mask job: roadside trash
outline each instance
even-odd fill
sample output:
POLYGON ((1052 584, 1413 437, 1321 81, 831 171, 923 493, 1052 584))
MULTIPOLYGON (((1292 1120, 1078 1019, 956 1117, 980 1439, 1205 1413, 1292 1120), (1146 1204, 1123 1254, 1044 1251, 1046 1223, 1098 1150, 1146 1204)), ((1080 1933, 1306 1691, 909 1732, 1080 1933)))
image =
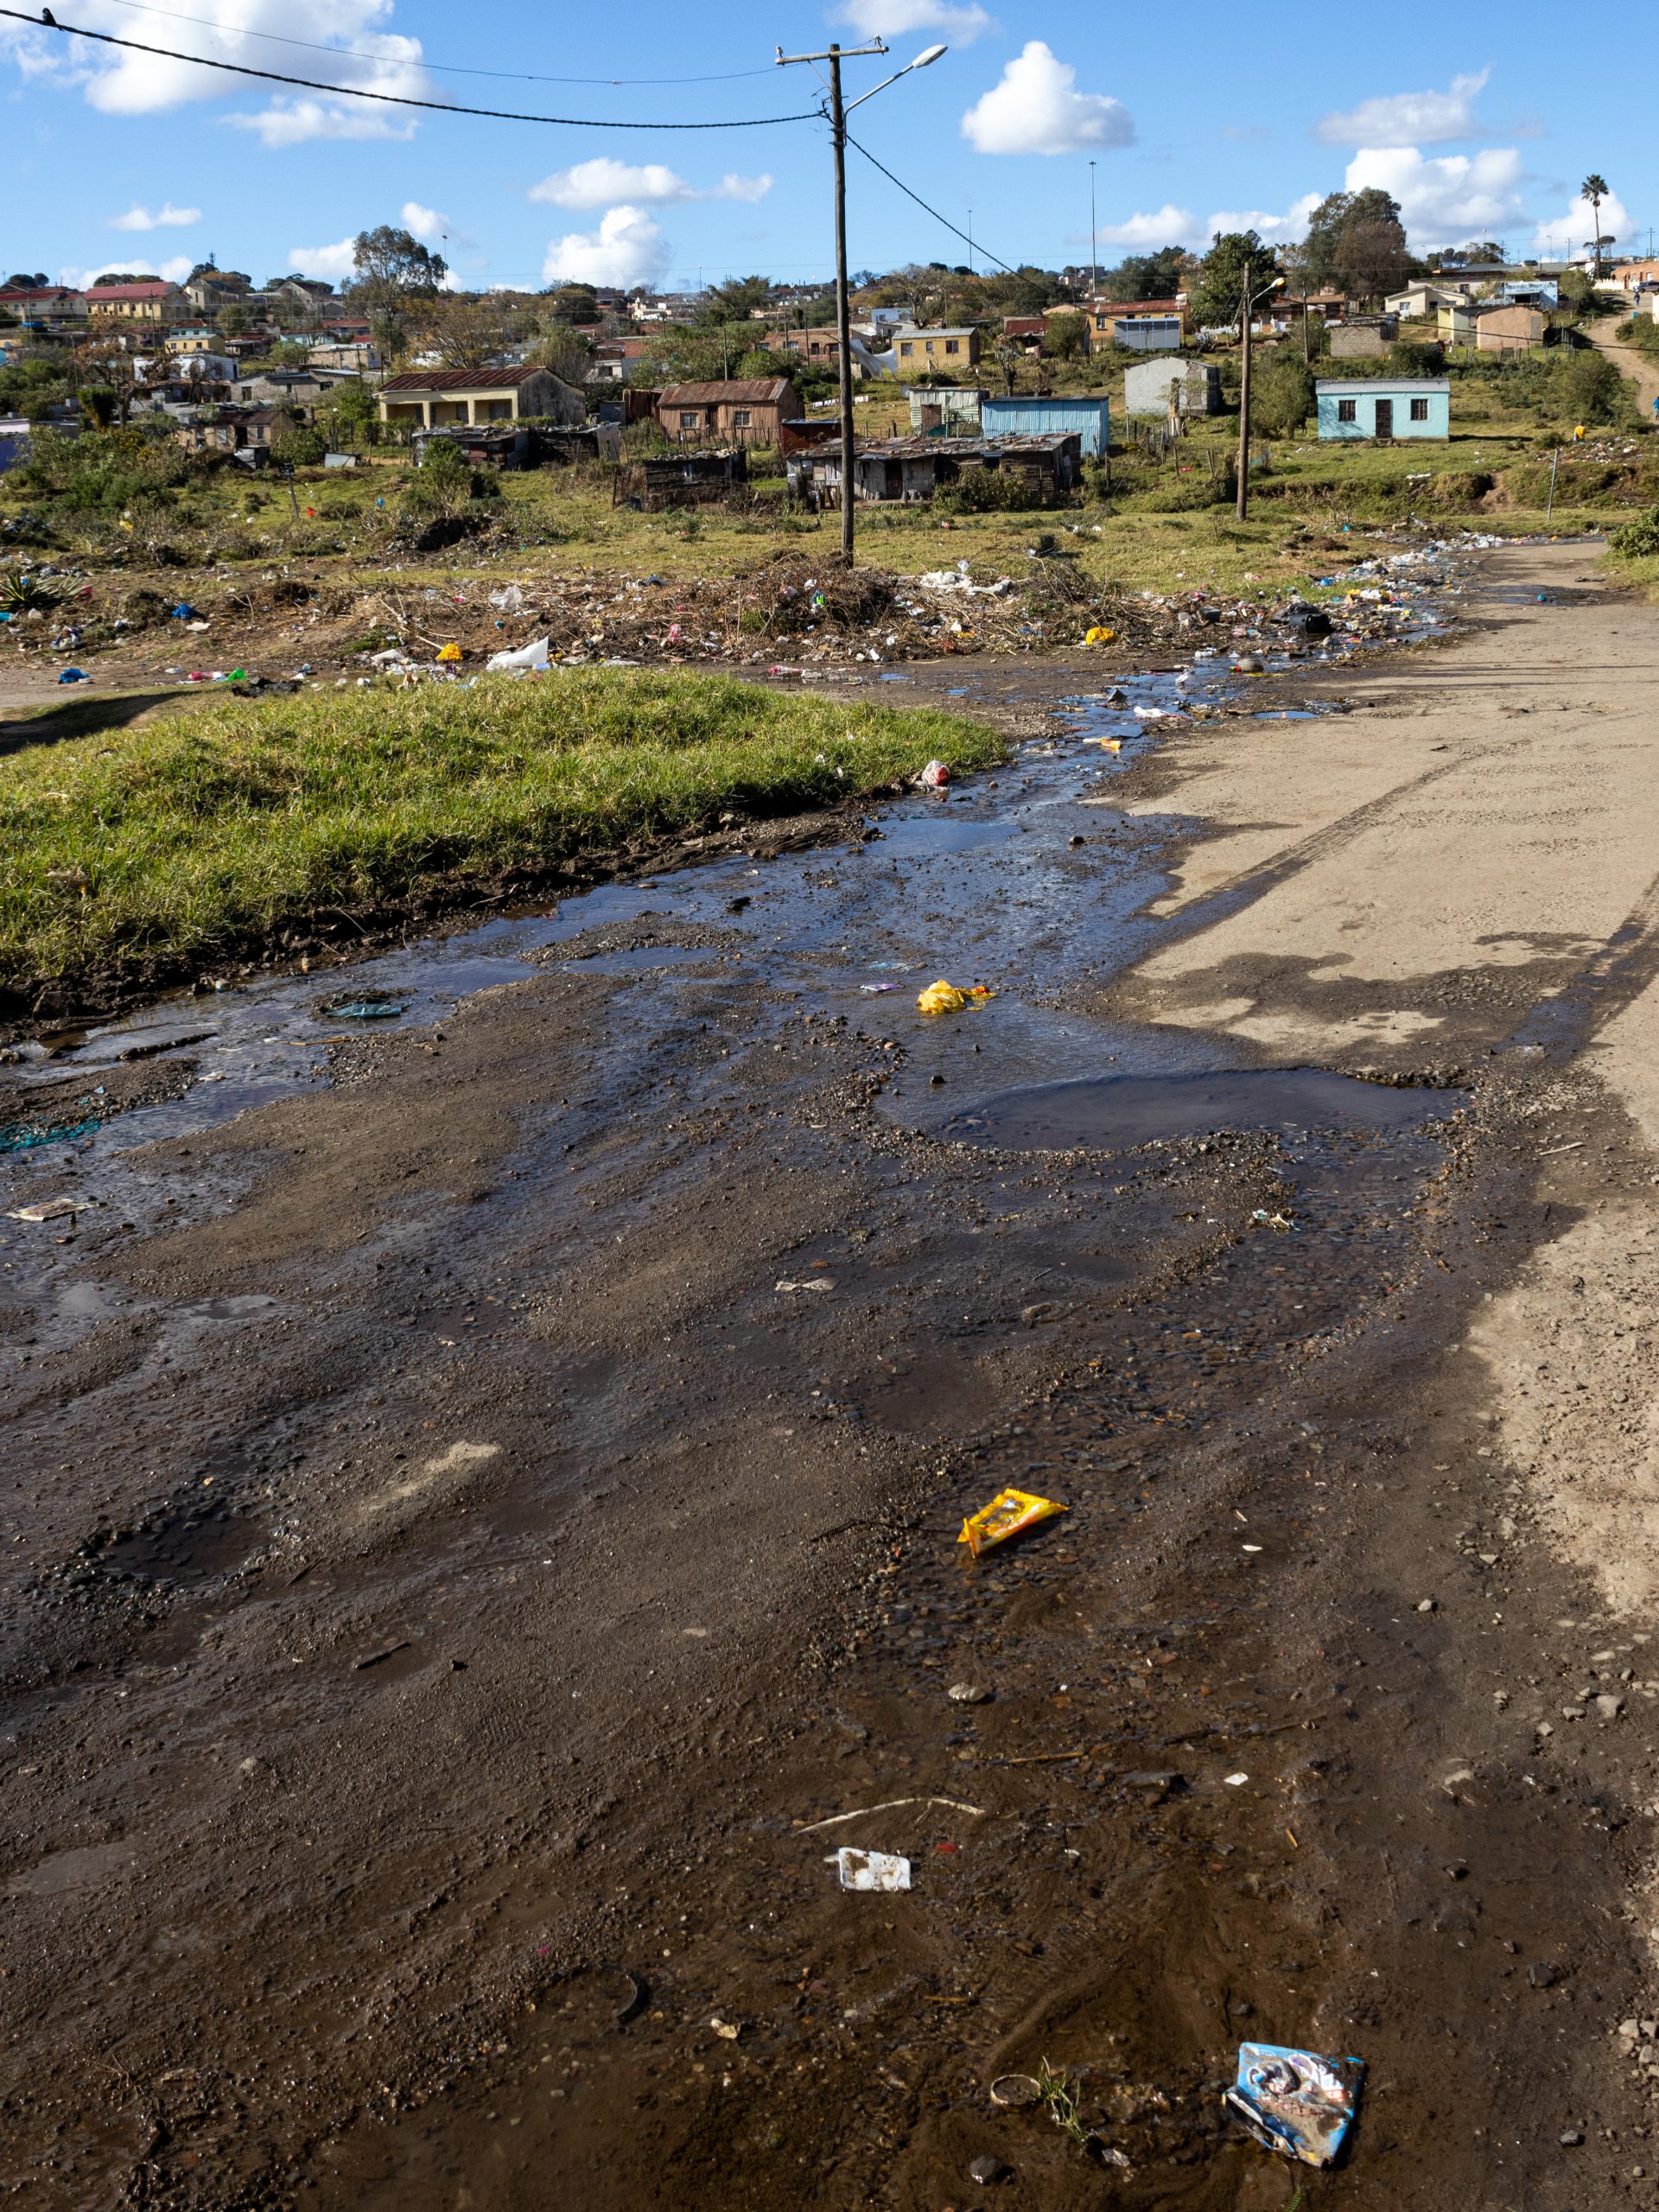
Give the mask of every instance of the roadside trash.
POLYGON ((1030 2107, 1039 2101, 1041 2093, 1039 2082, 1033 2076, 1020 2074, 1009 2074, 996 2077, 989 2086, 989 2094, 993 2104, 1006 2108, 1030 2107))
POLYGON ((72 666, 60 671, 57 678, 59 684, 71 684, 92 680, 89 675, 79 668, 72 666))
POLYGON ((953 1701, 972 1705, 987 1701, 991 1694, 982 1687, 964 1681, 950 1686, 946 1695, 953 1701))
POLYGON ((1261 1208, 1253 1210, 1250 1217, 1252 1222, 1268 1227, 1281 1233, 1292 1232, 1295 1226, 1294 1223, 1281 1213, 1271 1212, 1261 1208))
POLYGON ((1224 1777, 1224 1786, 1238 1787, 1247 1783, 1249 1778, 1248 1774, 1242 1770, 1230 1775, 1224 1777))
POLYGON ((1104 749, 1114 753, 1120 753, 1124 741, 1118 738, 1103 738, 1096 741, 1104 749))
POLYGON ((463 658, 462 649, 457 643, 448 642, 440 648, 435 657, 439 664, 452 664, 460 663, 463 658))
POLYGON ((964 990, 957 988, 944 979, 939 979, 918 994, 918 1010, 925 1014, 937 1014, 958 1011, 983 1002, 992 995, 988 987, 976 984, 964 990))
POLYGON ((188 602, 181 601, 171 610, 171 619, 188 621, 197 618, 198 611, 188 602))
POLYGON ((827 1276, 820 1276, 807 1280, 798 1281, 779 1280, 773 1287, 777 1294, 829 1291, 835 1287, 833 1279, 827 1276))
POLYGON ((546 670, 550 665, 550 639, 544 637, 514 651, 503 651, 492 655, 486 664, 486 672, 524 669, 546 670))
POLYGON ((1089 645, 1109 645, 1116 642, 1116 632, 1109 628, 1099 626, 1092 626, 1086 631, 1084 642, 1089 645))
POLYGON ((846 1891, 892 1892, 909 1891, 911 1885, 911 1861, 902 1856, 847 1847, 840 1849, 825 1862, 838 1866, 841 1888, 846 1891))
POLYGON ((395 1019, 401 1016, 406 1010, 408 1002, 386 999, 362 999, 327 1005, 318 1009, 317 1018, 330 1020, 341 1019, 371 1020, 395 1019))
POLYGON ((42 1223, 65 1216, 73 1216, 91 1207, 92 1201, 64 1197, 10 1210, 8 1217, 28 1223, 42 1223))
POLYGON ((948 765, 938 760, 933 760, 928 763, 915 779, 918 786, 930 789, 940 789, 948 786, 951 779, 948 765))
POLYGON ((1333 2164, 1354 2120, 1364 2063, 1355 2057, 1327 2058, 1294 2048, 1249 2043, 1240 2046, 1235 2086, 1224 2094, 1223 2101, 1263 2148, 1319 2168, 1333 2164))
POLYGON ((683 627, 678 622, 673 622, 669 626, 666 634, 666 642, 672 645, 678 645, 683 640, 683 627))
POLYGON ((863 994, 874 995, 896 991, 899 988, 895 982, 862 983, 859 988, 863 994))
POLYGON ((1235 673, 1248 675, 1262 675, 1266 672, 1264 665, 1260 658, 1253 655, 1243 655, 1235 660, 1232 665, 1235 673))
POLYGON ((90 1119, 72 1124, 54 1124, 34 1122, 18 1122, 0 1125, 0 1154, 31 1149, 50 1142, 74 1141, 96 1133, 102 1125, 99 1120, 90 1119))
POLYGON ((492 588, 487 594, 488 603, 499 612, 514 613, 523 610, 524 595, 521 587, 517 582, 502 587, 492 588))
POLYGON ((1052 1516, 1070 1510, 1065 1504, 1008 1487, 977 1512, 965 1519, 958 1542, 966 1542, 976 1559, 982 1550, 999 1544, 1052 1516))

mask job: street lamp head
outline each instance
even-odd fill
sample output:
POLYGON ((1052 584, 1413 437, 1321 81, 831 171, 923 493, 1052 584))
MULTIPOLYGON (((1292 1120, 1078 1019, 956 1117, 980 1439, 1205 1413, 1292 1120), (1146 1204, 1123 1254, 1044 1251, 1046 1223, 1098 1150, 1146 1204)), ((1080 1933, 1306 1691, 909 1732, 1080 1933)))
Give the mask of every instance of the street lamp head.
POLYGON ((948 51, 948 45, 941 43, 928 48, 915 58, 908 67, 912 70, 920 69, 934 63, 948 51))

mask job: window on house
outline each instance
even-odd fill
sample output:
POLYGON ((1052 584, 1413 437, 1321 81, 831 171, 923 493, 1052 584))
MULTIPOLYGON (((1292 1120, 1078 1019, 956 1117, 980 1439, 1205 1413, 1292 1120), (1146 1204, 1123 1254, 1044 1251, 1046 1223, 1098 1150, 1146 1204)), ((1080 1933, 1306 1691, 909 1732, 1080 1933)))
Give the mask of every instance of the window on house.
POLYGON ((934 351, 934 340, 925 341, 925 352, 931 356, 934 351))
POLYGON ((901 357, 908 357, 913 353, 913 344, 909 341, 900 341, 899 351, 901 357))
POLYGON ((698 414, 693 410, 682 410, 679 415, 679 426, 683 429, 694 429, 697 427, 699 420, 698 414))
POLYGON ((732 428, 736 429, 746 429, 751 426, 751 411, 747 410, 734 410, 732 416, 732 428))
POLYGON ((1357 423, 1357 402, 1351 399, 1339 399, 1338 403, 1338 420, 1341 423, 1357 423))
POLYGON ((944 348, 947 354, 957 354, 960 349, 958 341, 952 340, 946 340, 944 348))
POLYGON ((1427 422, 1429 418, 1429 403, 1426 397, 1413 397, 1410 402, 1409 417, 1412 422, 1427 422))

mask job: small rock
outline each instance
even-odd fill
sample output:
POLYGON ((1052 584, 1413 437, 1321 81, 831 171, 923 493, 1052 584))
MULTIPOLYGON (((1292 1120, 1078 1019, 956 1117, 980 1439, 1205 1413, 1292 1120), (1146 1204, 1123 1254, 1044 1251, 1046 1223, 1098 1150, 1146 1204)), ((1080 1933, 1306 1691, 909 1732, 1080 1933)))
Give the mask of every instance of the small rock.
POLYGON ((991 2185, 1004 2178, 1009 2171, 1003 2161, 993 2155, 986 2154, 976 2158, 970 2162, 968 2171, 969 2177, 976 2183, 982 2185, 991 2185))
POLYGON ((1419 1614, 1428 1614, 1436 1611, 1436 1600, 1431 1598, 1427 1598, 1418 1603, 1415 1609, 1419 1614))
POLYGON ((1604 1721, 1611 1721, 1618 1718, 1624 1709, 1624 1700, 1622 1696, 1604 1693, 1597 1695, 1594 1701, 1598 1717, 1604 1721))
POLYGON ((1584 2136, 1580 2131, 1570 2129, 1561 2132, 1559 2139, 1563 2147, 1574 2147, 1583 2145, 1584 2136))
POLYGON ((1531 1986, 1540 1989, 1548 1988, 1555 1985, 1560 1979, 1560 1969, 1553 1963, 1535 1961, 1528 1967, 1528 1980, 1531 1986))
POLYGON ((958 1681, 950 1687, 946 1695, 953 1701, 970 1705, 976 1705, 988 1700, 991 1693, 982 1687, 968 1681, 958 1681))

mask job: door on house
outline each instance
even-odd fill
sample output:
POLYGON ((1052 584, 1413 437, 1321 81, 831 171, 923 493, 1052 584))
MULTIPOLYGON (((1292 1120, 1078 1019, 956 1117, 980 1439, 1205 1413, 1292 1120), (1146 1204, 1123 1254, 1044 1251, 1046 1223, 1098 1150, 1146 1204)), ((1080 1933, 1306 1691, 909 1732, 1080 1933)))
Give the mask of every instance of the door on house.
POLYGON ((1393 400, 1389 398, 1380 398, 1376 401, 1375 435, 1378 440, 1391 439, 1393 435, 1393 400))

